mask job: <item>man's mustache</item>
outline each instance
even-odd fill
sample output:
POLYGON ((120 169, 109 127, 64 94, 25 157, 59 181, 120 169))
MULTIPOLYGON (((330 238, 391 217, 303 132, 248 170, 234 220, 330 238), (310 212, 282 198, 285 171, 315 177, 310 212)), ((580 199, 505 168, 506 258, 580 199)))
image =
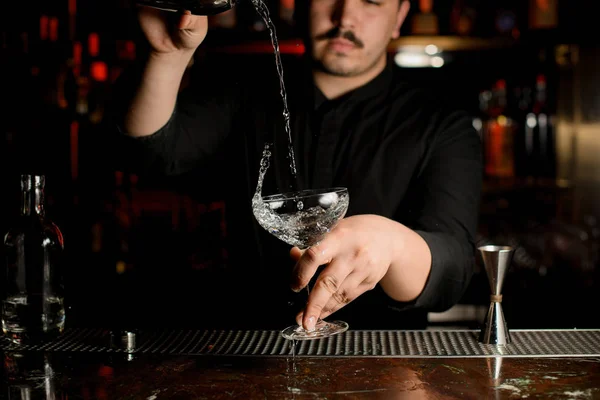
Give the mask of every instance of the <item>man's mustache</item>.
POLYGON ((317 36, 316 40, 320 41, 321 40, 333 39, 338 38, 342 38, 351 42, 355 44, 359 48, 364 48, 364 43, 359 39, 356 36, 353 31, 346 31, 342 32, 342 31, 339 27, 335 27, 327 32, 317 36))

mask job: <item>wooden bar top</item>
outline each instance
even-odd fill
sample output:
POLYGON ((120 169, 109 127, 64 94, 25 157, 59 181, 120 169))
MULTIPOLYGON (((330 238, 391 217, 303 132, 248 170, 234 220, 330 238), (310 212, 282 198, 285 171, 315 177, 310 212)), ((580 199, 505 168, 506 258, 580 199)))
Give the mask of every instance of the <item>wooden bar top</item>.
POLYGON ((513 330, 511 344, 504 346, 480 344, 475 331, 349 331, 324 339, 294 343, 282 338, 279 331, 214 331, 165 329, 155 331, 135 331, 88 329, 71 329, 51 342, 16 346, 5 338, 0 343, 3 366, 0 370, 0 399, 116 399, 158 400, 163 399, 491 399, 600 399, 600 330, 513 330))
POLYGON ((74 353, 29 353, 5 352, 3 383, 8 387, 0 392, 0 399, 143 399, 147 400, 170 399, 490 399, 538 398, 545 399, 600 399, 600 359, 583 357, 539 358, 515 357, 459 358, 263 357, 218 356, 189 356, 74 353))

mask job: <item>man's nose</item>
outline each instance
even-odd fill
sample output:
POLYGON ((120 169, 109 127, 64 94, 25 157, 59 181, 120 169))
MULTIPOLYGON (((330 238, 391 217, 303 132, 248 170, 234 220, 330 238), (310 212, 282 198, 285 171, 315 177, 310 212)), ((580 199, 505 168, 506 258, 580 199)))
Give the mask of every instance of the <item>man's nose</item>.
POLYGON ((354 28, 356 24, 358 16, 359 10, 358 4, 356 4, 356 0, 337 0, 335 8, 333 18, 333 22, 337 24, 341 28, 344 30, 350 30, 354 28))

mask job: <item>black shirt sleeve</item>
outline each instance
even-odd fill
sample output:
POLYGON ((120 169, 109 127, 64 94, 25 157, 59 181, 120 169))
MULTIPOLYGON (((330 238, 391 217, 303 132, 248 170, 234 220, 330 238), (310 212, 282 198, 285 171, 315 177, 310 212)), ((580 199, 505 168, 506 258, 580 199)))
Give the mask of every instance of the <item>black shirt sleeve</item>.
POLYGON ((227 74, 217 70, 204 62, 200 67, 193 67, 189 73, 189 84, 180 91, 174 111, 167 123, 156 132, 151 135, 139 138, 130 138, 122 128, 122 120, 127 110, 128 105, 135 92, 143 65, 133 65, 119 81, 114 99, 114 110, 108 126, 115 134, 117 156, 120 167, 140 174, 165 175, 179 175, 189 172, 214 156, 234 129, 235 116, 241 106, 243 86, 235 78, 223 79, 227 74))
POLYGON ((471 120, 465 113, 449 113, 444 117, 434 118, 431 123, 436 127, 436 133, 430 140, 427 156, 412 188, 413 206, 414 219, 411 223, 411 228, 425 240, 431 250, 432 260, 431 271, 424 290, 414 303, 414 307, 440 312, 449 308, 458 302, 469 284, 474 270, 474 247, 482 182, 482 165, 481 140, 473 128, 471 120))

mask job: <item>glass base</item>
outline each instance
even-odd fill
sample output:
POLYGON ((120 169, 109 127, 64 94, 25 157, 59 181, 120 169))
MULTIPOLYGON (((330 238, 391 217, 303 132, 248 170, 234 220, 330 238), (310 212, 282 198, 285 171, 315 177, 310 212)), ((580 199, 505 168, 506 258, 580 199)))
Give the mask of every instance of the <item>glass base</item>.
POLYGON ((323 320, 319 320, 316 325, 314 330, 310 332, 306 331, 302 326, 298 325, 291 326, 285 329, 281 332, 283 337, 289 340, 310 340, 324 338, 345 332, 349 327, 347 323, 342 321, 336 321, 328 322, 323 320))

